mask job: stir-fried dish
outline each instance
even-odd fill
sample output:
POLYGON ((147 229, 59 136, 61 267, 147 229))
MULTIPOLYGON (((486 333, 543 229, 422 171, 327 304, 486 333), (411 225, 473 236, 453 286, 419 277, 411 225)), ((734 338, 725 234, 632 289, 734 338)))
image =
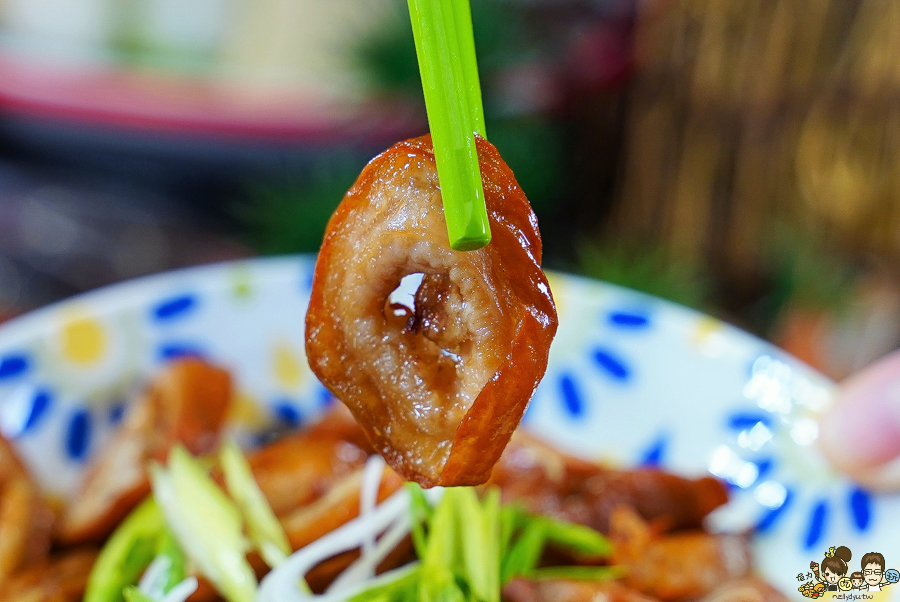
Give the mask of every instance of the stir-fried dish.
POLYGON ((305 600, 495 602, 667 601, 748 602, 784 599, 753 575, 747 536, 712 534, 703 529, 704 517, 727 501, 726 488, 712 477, 690 480, 651 468, 623 471, 572 458, 515 429, 544 371, 558 318, 541 264, 541 243, 534 214, 508 168, 485 140, 477 140, 493 242, 485 249, 462 253, 448 249, 433 154, 428 137, 398 144, 369 164, 330 221, 316 270, 307 322, 307 349, 312 369, 340 401, 317 422, 245 454, 223 434, 233 395, 231 374, 198 358, 169 363, 129 405, 121 428, 95 457, 77 494, 60 510, 47 503, 10 446, 0 439, 0 602, 205 602, 291 602, 305 600), (409 307, 391 302, 391 293, 412 273, 422 278, 409 307))
POLYGON ((199 449, 211 451, 223 425, 206 423, 200 430, 191 412, 172 413, 169 420, 147 421, 148 406, 177 398, 185 406, 209 404, 227 411, 230 401, 224 372, 197 359, 181 360, 162 371, 133 405, 120 433, 97 455, 84 487, 63 513, 54 516, 6 444, 3 467, 14 467, 1 490, 0 533, 6 535, 0 548, 0 599, 5 602, 150 600, 303 600, 330 590, 333 599, 413 600, 434 599, 533 601, 594 601, 599 593, 611 600, 781 600, 776 592, 752 576, 747 537, 711 534, 701 529, 704 517, 727 500, 725 487, 711 476, 691 481, 653 469, 620 471, 572 458, 522 433, 514 435, 484 487, 413 490, 375 453, 364 432, 342 406, 333 407, 320 421, 249 453, 245 461, 253 484, 228 483, 227 453, 210 463, 188 453, 187 446, 206 441, 199 449), (428 561, 451 575, 458 598, 440 598, 442 584, 430 583, 422 567, 428 561), (468 558, 493 574, 493 593, 473 595, 478 571, 466 566, 468 558), (70 530, 70 516, 77 507, 81 523, 117 527, 104 544, 99 542, 97 529, 70 530), (275 534, 265 534, 265 519, 250 518, 259 511, 272 513, 275 534), (153 495, 124 497, 121 492, 136 490, 138 482, 153 495), (147 457, 168 458, 168 466, 148 464, 147 457), (206 520, 207 531, 192 532, 191 524, 206 520), (261 502, 242 503, 254 491, 261 493, 261 502), (299 569, 292 570, 292 560, 307 553, 299 569), (217 384, 208 388, 195 386, 203 377, 217 384), (160 472, 172 482, 159 487, 160 472), (235 538, 226 532, 236 520, 235 538))

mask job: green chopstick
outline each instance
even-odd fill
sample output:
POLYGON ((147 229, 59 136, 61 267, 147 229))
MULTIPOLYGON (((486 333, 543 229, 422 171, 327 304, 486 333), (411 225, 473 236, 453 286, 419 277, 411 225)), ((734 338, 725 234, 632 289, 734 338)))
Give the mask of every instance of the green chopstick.
POLYGON ((491 238, 474 134, 486 137, 481 92, 476 59, 469 0, 408 0, 425 100, 440 184, 451 249, 462 251, 474 250, 486 246, 491 238))

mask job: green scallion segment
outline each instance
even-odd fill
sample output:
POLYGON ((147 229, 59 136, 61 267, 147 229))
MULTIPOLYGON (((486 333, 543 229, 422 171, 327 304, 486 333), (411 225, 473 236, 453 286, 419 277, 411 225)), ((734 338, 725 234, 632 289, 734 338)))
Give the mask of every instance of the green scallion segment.
POLYGON ((228 492, 240 510, 246 522, 251 540, 265 562, 273 568, 282 562, 291 552, 287 536, 254 477, 249 464, 237 445, 232 441, 228 441, 222 448, 220 452, 221 463, 228 492))
POLYGON ((199 570, 229 602, 253 602, 257 584, 255 575, 245 556, 249 546, 243 533, 242 517, 236 505, 207 474, 206 469, 181 446, 176 446, 170 451, 167 468, 154 463, 150 468, 154 496, 168 525, 185 554, 199 570))
POLYGON ((139 590, 137 587, 132 585, 127 587, 123 591, 123 596, 126 602, 157 602, 139 590))
POLYGON ((472 28, 469 0, 408 0, 416 48, 441 190, 450 243, 453 249, 463 251, 475 250, 488 244, 491 238, 474 134, 485 136, 484 119, 472 28))
POLYGON ((414 600, 422 602, 499 602, 503 586, 515 577, 539 579, 607 580, 621 575, 620 568, 608 566, 538 566, 548 545, 591 560, 607 557, 611 551, 609 540, 592 529, 545 516, 532 514, 515 505, 501 506, 499 489, 488 489, 481 498, 473 487, 446 488, 439 502, 433 508, 417 485, 410 484, 411 501, 412 535, 420 562, 392 581, 374 586, 354 596, 350 601, 399 602, 414 600))
POLYGON ((151 497, 137 507, 119 526, 104 546, 89 575, 84 600, 88 602, 121 602, 123 598, 123 589, 136 583, 158 552, 161 543, 166 535, 166 528, 161 511, 151 497))

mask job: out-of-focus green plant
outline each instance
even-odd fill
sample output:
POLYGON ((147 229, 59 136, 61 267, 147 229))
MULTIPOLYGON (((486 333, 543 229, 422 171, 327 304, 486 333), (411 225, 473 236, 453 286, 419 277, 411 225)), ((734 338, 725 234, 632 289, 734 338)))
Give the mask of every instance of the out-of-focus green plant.
MULTIPOLYGON (((529 32, 522 5, 494 0, 475 0, 471 5, 474 32, 482 89, 488 139, 495 145, 516 175, 520 185, 538 212, 550 209, 557 195, 562 174, 563 134, 558 124, 545 115, 518 112, 507 107, 498 79, 503 72, 538 57, 545 51, 529 32)), ((355 49, 355 62, 367 83, 375 93, 401 97, 421 105, 424 117, 424 104, 409 16, 404 3, 396 3, 377 32, 360 40, 355 49)))
MULTIPOLYGON (((391 5, 378 30, 360 39, 354 47, 355 63, 366 83, 376 92, 403 95, 420 102, 424 112, 424 104, 412 30, 408 11, 403 1, 391 5)), ((491 81, 496 72, 519 63, 534 56, 538 50, 533 41, 534 37, 528 35, 521 7, 517 4, 492 0, 476 0, 471 3, 473 26, 479 70, 485 94, 484 102, 486 115, 497 111, 496 100, 490 96, 491 81)))
MULTIPOLYGON (((507 106, 499 80, 503 73, 546 52, 529 32, 522 5, 494 0, 474 0, 471 5, 484 103, 488 138, 499 150, 539 215, 554 211, 562 192, 564 133, 559 123, 549 116, 513 110, 507 106)), ((328 218, 360 171, 366 158, 354 161, 325 154, 307 174, 276 182, 256 183, 248 187, 247 199, 236 207, 235 214, 247 233, 247 242, 262 254, 274 254, 317 251, 328 218)), ((423 130, 427 127, 412 30, 405 1, 394 4, 378 30, 360 39, 353 50, 356 67, 373 94, 404 99, 408 103, 421 105, 423 130)))
POLYGON ((767 262, 772 276, 772 287, 761 303, 765 321, 771 325, 789 308, 801 308, 806 310, 825 311, 838 314, 849 306, 855 293, 859 270, 852 258, 846 254, 834 249, 829 250, 825 244, 814 236, 798 232, 797 228, 775 227, 769 249, 767 262))
POLYGON ((695 266, 670 259, 664 251, 648 245, 631 245, 608 241, 601 243, 582 243, 578 253, 578 269, 584 275, 663 298, 697 309, 708 309, 712 291, 711 280, 695 266))
POLYGON ((302 252, 314 252, 318 250, 329 218, 362 169, 363 162, 346 159, 336 159, 331 162, 322 161, 304 175, 270 183, 256 183, 248 186, 247 199, 234 207, 235 216, 244 226, 248 243, 260 254, 282 254, 302 252))
POLYGON ((522 117, 491 120, 487 120, 488 135, 514 173, 518 182, 538 214, 552 210, 554 204, 563 189, 561 181, 564 176, 563 151, 564 141, 560 128, 546 118, 539 116, 522 117))

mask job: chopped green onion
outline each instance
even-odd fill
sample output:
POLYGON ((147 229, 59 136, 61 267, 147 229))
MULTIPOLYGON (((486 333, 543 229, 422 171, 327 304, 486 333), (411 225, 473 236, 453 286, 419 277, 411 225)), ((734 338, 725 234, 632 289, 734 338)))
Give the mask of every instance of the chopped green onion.
POLYGON ((474 598, 483 602, 499 602, 500 586, 500 551, 499 547, 500 529, 500 504, 499 491, 493 487, 480 502, 473 488, 457 488, 452 490, 456 495, 456 508, 462 560, 465 581, 471 589, 474 598))
POLYGON ((411 534, 417 556, 420 558, 424 556, 426 548, 426 539, 423 524, 429 523, 433 515, 433 508, 429 503, 422 490, 416 483, 408 483, 407 488, 410 493, 410 510, 412 522, 411 530, 411 534))
MULTIPOLYGON (((513 578, 601 580, 613 578, 621 574, 621 568, 607 566, 537 567, 549 544, 571 553, 596 558, 610 553, 610 545, 606 538, 591 529, 549 517, 531 514, 516 505, 501 506, 499 489, 489 488, 480 500, 475 488, 463 487, 439 490, 440 498, 433 506, 434 495, 427 496, 416 484, 407 484, 408 497, 397 499, 408 505, 411 521, 410 529, 419 560, 392 574, 382 575, 347 598, 351 602, 500 602, 502 587, 513 578)), ((296 556, 278 570, 291 566, 294 573, 303 565, 296 556)), ((262 587, 278 588, 269 575, 262 587)), ((263 599, 275 600, 270 590, 263 599)), ((340 590, 330 595, 344 599, 340 590)))
POLYGON ((505 583, 515 577, 524 575, 534 569, 543 553, 545 538, 544 528, 540 523, 533 521, 525 525, 503 561, 501 576, 501 582, 505 583))
POLYGON ((420 568, 417 564, 411 569, 403 573, 397 578, 386 583, 376 585, 349 598, 348 602, 405 602, 417 599, 418 584, 420 577, 420 568))
POLYGON ((501 509, 500 516, 500 557, 505 558, 508 554, 514 532, 520 527, 526 515, 525 512, 516 505, 506 505, 501 509))
POLYGON ((474 134, 485 136, 483 111, 472 29, 469 0, 408 0, 418 60, 433 144, 450 244, 453 249, 463 251, 475 250, 488 244, 491 237, 474 134))
POLYGON ((109 539, 103 548, 89 575, 84 600, 86 602, 120 602, 123 598, 123 589, 136 583, 138 579, 157 553, 160 542, 166 530, 162 514, 159 508, 152 498, 148 498, 131 513, 120 525, 109 539))
POLYGON ((291 552, 287 536, 276 516, 253 476, 249 464, 235 443, 230 441, 221 448, 220 456, 226 484, 229 493, 241 511, 247 524, 250 538, 265 562, 272 568, 281 563, 291 552))
POLYGON ((135 586, 132 585, 125 588, 122 592, 124 598, 126 602, 157 602, 142 592, 135 586))
POLYGON ((547 544, 565 549, 577 555, 585 557, 606 557, 612 552, 612 546, 608 539, 593 529, 582 525, 561 521, 542 514, 531 519, 540 523, 543 529, 547 544))
POLYGON ((535 568, 546 546, 554 546, 579 556, 593 558, 607 557, 613 549, 607 538, 589 527, 558 520, 545 515, 532 515, 514 506, 507 506, 501 510, 501 541, 504 549, 509 548, 503 555, 503 566, 500 579, 504 583, 516 576, 528 576, 535 568), (518 529, 518 537, 512 537, 518 529))
POLYGON ((166 528, 163 533, 157 551, 157 557, 166 557, 169 561, 169 570, 167 571, 164 589, 167 592, 186 577, 186 569, 187 561, 183 552, 171 532, 166 528))
POLYGON ((428 536, 428 543, 421 558, 423 571, 427 572, 442 568, 450 569, 458 559, 457 546, 457 537, 454 505, 456 496, 453 489, 447 489, 436 507, 429 523, 428 536))
POLYGON ((243 534, 241 516, 235 505, 208 475, 205 469, 180 445, 170 451, 168 469, 156 464, 150 467, 154 495, 168 524, 185 553, 201 572, 229 602, 252 602, 257 584, 255 575, 245 556, 249 546, 243 534))

